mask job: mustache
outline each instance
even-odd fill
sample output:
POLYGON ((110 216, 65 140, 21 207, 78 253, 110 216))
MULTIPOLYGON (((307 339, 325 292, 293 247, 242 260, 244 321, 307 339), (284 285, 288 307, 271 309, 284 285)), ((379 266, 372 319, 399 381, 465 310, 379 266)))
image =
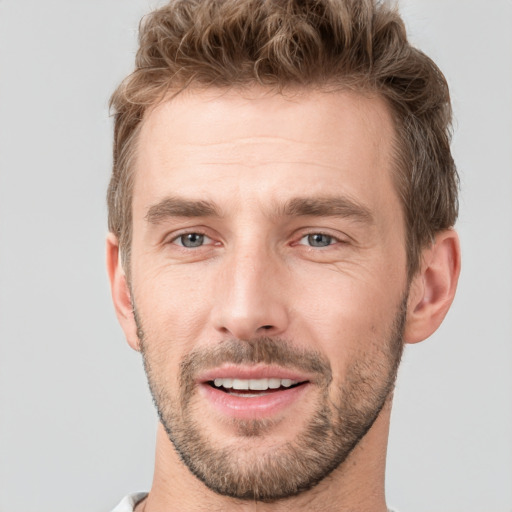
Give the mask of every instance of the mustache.
POLYGON ((194 385, 195 379, 199 373, 219 366, 223 364, 248 365, 264 364, 281 366, 316 375, 319 381, 326 386, 332 381, 332 370, 329 362, 326 357, 316 351, 301 349, 284 339, 276 337, 261 337, 249 340, 227 339, 215 345, 194 350, 185 356, 180 365, 180 379, 184 392, 194 385))

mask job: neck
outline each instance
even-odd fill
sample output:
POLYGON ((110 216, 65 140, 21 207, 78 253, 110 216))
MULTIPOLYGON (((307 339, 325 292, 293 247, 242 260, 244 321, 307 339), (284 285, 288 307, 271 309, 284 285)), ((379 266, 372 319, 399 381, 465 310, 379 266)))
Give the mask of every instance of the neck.
POLYGON ((144 512, 172 511, 189 512, 203 511, 244 512, 258 511, 265 512, 315 511, 320 512, 386 512, 384 483, 386 452, 391 404, 390 397, 372 427, 344 462, 327 477, 312 489, 293 497, 269 503, 239 500, 217 494, 210 490, 190 472, 180 459, 161 424, 158 426, 154 479, 150 493, 144 503, 144 512))

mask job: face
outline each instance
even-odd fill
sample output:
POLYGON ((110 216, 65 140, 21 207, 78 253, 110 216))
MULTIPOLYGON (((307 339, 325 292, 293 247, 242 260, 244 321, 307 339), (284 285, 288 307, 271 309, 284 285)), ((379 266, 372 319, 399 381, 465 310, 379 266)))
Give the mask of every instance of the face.
POLYGON ((145 119, 139 139, 133 197, 133 233, 130 288, 146 371, 161 421, 184 464, 213 491, 235 497, 272 501, 309 489, 342 464, 374 422, 393 387, 401 351, 407 293, 404 218, 392 178, 392 121, 383 101, 347 92, 304 92, 282 95, 256 89, 243 92, 186 92, 154 109, 145 119))

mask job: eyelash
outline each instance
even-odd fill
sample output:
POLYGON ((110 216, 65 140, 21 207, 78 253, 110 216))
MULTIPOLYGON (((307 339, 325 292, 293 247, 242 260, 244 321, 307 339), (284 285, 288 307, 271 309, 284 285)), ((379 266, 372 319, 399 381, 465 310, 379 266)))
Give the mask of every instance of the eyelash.
POLYGON ((326 248, 336 244, 342 242, 340 239, 330 234, 321 232, 313 232, 302 235, 297 244, 305 245, 307 244, 301 244, 301 240, 308 239, 308 247, 313 248, 326 248), (316 237, 314 236, 325 237, 329 239, 329 243, 324 246, 316 246, 311 244, 310 237, 316 237))
POLYGON ((211 241, 213 241, 207 234, 202 231, 189 231, 181 233, 171 239, 169 242, 170 243, 175 245, 186 250, 191 249, 202 247, 205 243, 201 243, 201 245, 190 247, 188 247, 182 243, 177 243, 178 241, 182 240, 186 237, 192 235, 196 235, 196 236, 205 238, 211 241))
MULTIPOLYGON (((303 245, 313 249, 317 248, 320 249, 324 249, 329 247, 338 243, 347 243, 335 236, 328 233, 320 232, 311 232, 300 235, 302 236, 292 245, 303 245), (312 245, 310 237, 314 237, 316 236, 329 238, 327 245, 322 245, 318 246, 312 245), (308 239, 308 243, 301 243, 304 239, 308 239)), ((195 249, 206 246, 204 238, 211 242, 214 241, 203 231, 195 230, 181 233, 173 237, 169 242, 185 250, 195 249), (184 237, 195 235, 202 238, 200 245, 193 246, 186 246, 183 242, 184 237), (181 241, 181 243, 177 242, 181 241)))

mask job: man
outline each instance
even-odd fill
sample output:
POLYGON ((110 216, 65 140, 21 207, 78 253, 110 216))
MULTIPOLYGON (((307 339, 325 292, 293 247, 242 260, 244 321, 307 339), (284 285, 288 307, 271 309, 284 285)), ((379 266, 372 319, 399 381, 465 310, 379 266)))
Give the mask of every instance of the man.
POLYGON ((403 345, 424 340, 438 328, 453 301, 460 267, 460 249, 453 227, 457 213, 457 173, 449 150, 450 102, 445 78, 430 59, 408 44, 400 16, 387 5, 357 0, 177 0, 149 15, 142 24, 135 70, 111 98, 115 116, 114 168, 108 194, 110 234, 107 241, 107 264, 116 312, 129 344, 141 353, 159 418, 154 482, 149 494, 130 495, 115 509, 141 511, 386 511, 384 472, 392 394, 403 345))

